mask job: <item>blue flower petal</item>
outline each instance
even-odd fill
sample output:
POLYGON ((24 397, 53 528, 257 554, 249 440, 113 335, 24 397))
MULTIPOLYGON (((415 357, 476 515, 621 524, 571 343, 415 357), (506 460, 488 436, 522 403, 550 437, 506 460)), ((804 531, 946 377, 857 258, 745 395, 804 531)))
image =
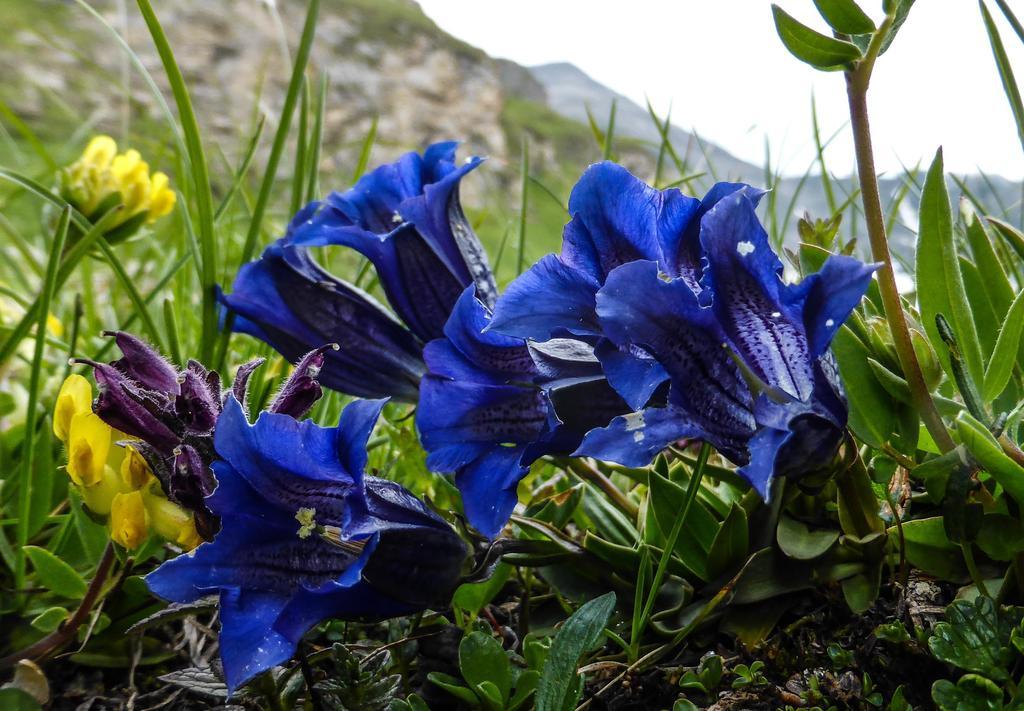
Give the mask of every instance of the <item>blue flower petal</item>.
POLYGON ((295 651, 299 639, 290 639, 274 629, 273 625, 289 601, 287 596, 265 591, 232 589, 223 592, 220 599, 221 631, 218 638, 226 683, 230 694, 257 675, 290 659, 295 651))
POLYGON ((517 501, 516 486, 528 471, 529 466, 523 466, 521 461, 525 450, 524 446, 494 446, 489 451, 460 470, 456 475, 456 483, 462 495, 464 509, 467 519, 480 533, 489 538, 495 538, 511 514, 517 501))
POLYGON ((880 264, 865 264, 851 256, 831 255, 825 262, 820 271, 805 278, 798 287, 803 303, 803 320, 809 344, 810 355, 816 358, 825 353, 835 334, 860 302, 870 283, 873 274, 880 264))
POLYGON ((667 270, 677 262, 683 233, 701 204, 697 199, 683 195, 677 188, 659 192, 631 174, 622 166, 606 161, 589 167, 574 187, 569 202, 569 211, 574 219, 565 229, 562 258, 565 263, 585 271, 600 282, 617 266, 640 259, 657 261, 667 270))
POLYGON ((770 246, 767 235, 756 216, 754 203, 743 190, 722 199, 703 217, 701 239, 708 265, 703 275, 702 286, 713 295, 712 307, 732 346, 751 370, 767 384, 795 398, 808 399, 813 389, 812 359, 799 305, 793 304, 789 288, 782 282, 782 264, 770 246))
POLYGON ((601 339, 595 348, 595 352, 599 359, 609 383, 622 397, 632 410, 639 410, 645 407, 653 394, 668 378, 668 374, 659 362, 636 346, 629 345, 617 346, 609 339, 601 339))
POLYGON ((337 443, 338 450, 337 454, 344 471, 351 476, 354 481, 361 483, 368 460, 367 443, 384 407, 387 402, 386 398, 378 400, 356 400, 349 403, 342 412, 336 431, 338 432, 337 443))
POLYGON ((511 283, 496 304, 489 330, 507 335, 543 341, 564 334, 585 335, 600 334, 595 312, 595 295, 600 285, 596 278, 565 264, 554 255, 547 255, 511 283))
POLYGON ((651 262, 635 262, 615 269, 598 295, 598 311, 605 333, 617 343, 637 345, 648 351, 664 368, 671 380, 670 403, 682 409, 689 422, 703 430, 701 436, 734 461, 745 461, 743 443, 754 431, 753 399, 738 367, 723 345, 725 339, 711 311, 697 304, 697 297, 682 278, 667 282, 659 277, 657 265, 651 262))
POLYGON ((766 502, 769 498, 772 481, 776 475, 775 467, 779 452, 791 436, 790 432, 769 427, 763 427, 752 437, 748 445, 750 456, 750 461, 738 471, 762 497, 766 502))
POLYGON ((588 456, 632 467, 642 467, 648 465, 657 454, 676 441, 686 438, 704 438, 704 433, 702 429, 690 421, 683 411, 670 406, 665 408, 651 408, 617 417, 605 427, 594 429, 587 433, 573 456, 588 456))

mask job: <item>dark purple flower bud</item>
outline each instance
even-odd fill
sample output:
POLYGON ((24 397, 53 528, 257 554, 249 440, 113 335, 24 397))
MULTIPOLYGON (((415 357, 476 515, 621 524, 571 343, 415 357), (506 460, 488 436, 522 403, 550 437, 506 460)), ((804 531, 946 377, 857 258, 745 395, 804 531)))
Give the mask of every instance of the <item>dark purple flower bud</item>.
POLYGON ((221 378, 218 372, 208 369, 201 363, 193 359, 189 359, 186 366, 186 370, 191 371, 202 378, 213 397, 215 401, 220 402, 222 398, 222 389, 221 378))
POLYGON ((328 344, 310 352, 300 360, 291 376, 285 383, 268 409, 272 412, 285 414, 297 419, 307 413, 314 403, 322 397, 322 389, 317 379, 325 360, 325 351, 339 349, 338 344, 328 344))
POLYGON ((178 393, 178 380, 176 371, 156 350, 140 339, 128 333, 107 331, 103 335, 114 336, 117 344, 124 357, 113 362, 113 366, 145 388, 171 394, 178 393))
POLYGON ((205 375, 192 366, 194 360, 180 376, 180 392, 175 399, 175 412, 190 433, 207 434, 213 430, 221 408, 219 394, 211 391, 207 371, 205 375))
POLYGON ((242 406, 244 412, 248 413, 247 401, 248 391, 248 382, 253 372, 265 362, 265 358, 256 358, 238 367, 233 383, 231 391, 235 398, 242 406))
POLYGON ((142 391, 126 377, 123 371, 113 366, 84 359, 75 361, 92 366, 99 391, 92 408, 109 426, 144 440, 169 454, 179 442, 179 437, 167 423, 174 417, 169 401, 162 403, 155 394, 142 391))

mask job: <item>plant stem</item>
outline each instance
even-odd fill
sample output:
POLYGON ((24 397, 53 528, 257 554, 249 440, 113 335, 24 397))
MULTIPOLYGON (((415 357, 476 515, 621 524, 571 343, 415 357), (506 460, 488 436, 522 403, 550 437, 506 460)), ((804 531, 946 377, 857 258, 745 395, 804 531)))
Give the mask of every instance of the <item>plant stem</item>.
POLYGON ((886 318, 890 328, 896 351, 914 403, 927 429, 942 452, 952 451, 955 445, 940 416, 928 388, 915 352, 897 287, 887 237, 874 160, 867 105, 867 92, 874 61, 880 50, 881 41, 893 20, 889 16, 876 34, 864 59, 860 61, 855 69, 846 72, 848 96, 862 201, 873 258, 883 265, 878 272, 878 280, 886 318))
POLYGON ((598 469, 584 460, 577 459, 567 461, 566 466, 583 480, 591 482, 604 492, 614 504, 631 518, 635 522, 639 513, 639 507, 628 499, 624 493, 616 487, 614 483, 598 469))
POLYGON ((38 660, 48 655, 73 639, 78 629, 86 619, 98 600, 109 575, 115 559, 114 546, 112 542, 108 542, 89 587, 73 615, 55 631, 27 647, 0 659, 0 669, 7 669, 23 659, 38 660))
POLYGON ((966 566, 973 582, 979 593, 985 597, 991 598, 986 586, 975 561, 971 544, 967 542, 962 542, 960 544, 966 566))

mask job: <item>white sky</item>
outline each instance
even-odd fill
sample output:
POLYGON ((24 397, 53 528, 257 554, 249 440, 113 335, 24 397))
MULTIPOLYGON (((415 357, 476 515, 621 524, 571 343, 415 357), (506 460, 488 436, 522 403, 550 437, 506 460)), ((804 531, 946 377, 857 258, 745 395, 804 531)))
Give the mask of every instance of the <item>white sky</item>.
MULTIPOLYGON (((787 54, 774 31, 769 0, 419 0, 425 11, 446 31, 495 55, 527 65, 568 60, 600 82, 642 104, 646 94, 661 113, 672 103, 674 123, 697 132, 739 157, 761 166, 766 135, 785 173, 801 174, 814 157, 809 102, 816 95, 823 138, 843 126, 848 114, 842 75, 818 72, 787 54)), ((995 66, 977 3, 973 0, 918 0, 892 48, 878 62, 869 98, 878 170, 899 173, 901 161, 909 167, 921 159, 926 165, 939 145, 943 145, 947 170, 958 172, 984 171, 1019 180, 1024 174, 1024 156, 995 66)), ((847 175, 853 166, 852 140, 846 127, 826 152, 830 172, 847 175)), ((1024 79, 1024 48, 992 1, 988 0, 1018 77, 1024 79)), ((780 0, 780 4, 797 18, 821 31, 826 29, 811 0, 780 0)), ((861 0, 860 5, 878 22, 881 0, 861 0)), ((1008 0, 1011 6, 1024 20, 1024 0, 1008 0)))

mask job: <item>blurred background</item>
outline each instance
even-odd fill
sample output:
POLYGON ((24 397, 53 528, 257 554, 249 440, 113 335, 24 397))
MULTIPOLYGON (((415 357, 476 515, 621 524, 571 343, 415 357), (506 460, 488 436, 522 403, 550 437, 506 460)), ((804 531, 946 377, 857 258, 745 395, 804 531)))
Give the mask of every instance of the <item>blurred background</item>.
MULTIPOLYGON (((741 180, 774 188, 764 218, 776 240, 794 235, 800 214, 827 217, 848 200, 855 207, 843 230, 852 235, 858 230, 845 92, 842 79, 793 62, 777 39, 767 1, 569 0, 323 0, 310 67, 311 85, 326 80, 321 180, 323 191, 348 187, 369 131, 374 130, 371 165, 438 139, 463 139, 466 152, 490 156, 489 165, 466 183, 464 200, 493 256, 518 215, 523 137, 529 138, 531 192, 526 262, 557 248, 567 192, 585 165, 609 154, 643 177, 699 195, 718 179, 741 180), (660 124, 671 112, 671 153, 666 155, 660 124)), ((975 2, 919 2, 913 19, 878 71, 871 95, 877 157, 902 259, 911 252, 920 179, 916 171, 944 144, 947 168, 960 176, 980 202, 1018 222, 1024 159, 975 2)), ((141 17, 131 0, 89 0, 93 15, 77 0, 1 0, 0 15, 5 40, 0 44, 0 162, 27 172, 40 167, 32 139, 45 144, 58 165, 78 153, 89 135, 100 130, 141 149, 155 163, 168 146, 166 125, 151 89, 132 66, 132 57, 114 42, 110 27, 120 32, 167 96, 166 79, 141 17)), ((259 152, 265 152, 281 105, 306 4, 301 0, 164 0, 156 7, 188 82, 215 169, 229 174, 263 116, 268 123, 259 152)), ((811 25, 819 21, 811 0, 795 0, 786 8, 811 25)), ((1021 43, 1008 42, 1011 60, 1024 61, 1021 43)))

